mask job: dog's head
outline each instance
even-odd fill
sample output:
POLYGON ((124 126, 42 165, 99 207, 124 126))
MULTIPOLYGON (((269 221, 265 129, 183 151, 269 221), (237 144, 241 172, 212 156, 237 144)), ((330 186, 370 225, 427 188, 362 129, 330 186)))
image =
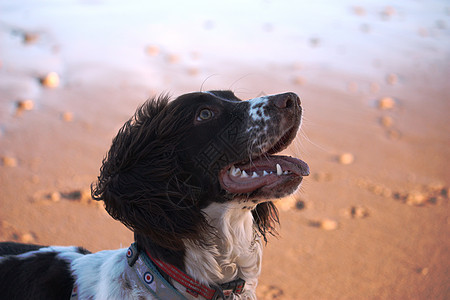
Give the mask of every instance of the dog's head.
POLYGON ((170 102, 166 96, 150 100, 137 110, 135 116, 126 122, 114 139, 110 150, 103 162, 100 175, 92 190, 93 198, 104 201, 108 212, 137 233, 146 235, 155 240, 160 246, 176 249, 183 239, 197 239, 209 227, 201 210, 214 202, 240 201, 249 203, 248 207, 254 208, 254 217, 263 235, 277 217, 275 207, 268 199, 283 197, 295 191, 304 177, 309 174, 308 166, 303 161, 290 157, 273 155, 288 146, 295 137, 301 122, 302 111, 298 96, 292 92, 242 101, 229 91, 212 91, 185 94, 170 102))

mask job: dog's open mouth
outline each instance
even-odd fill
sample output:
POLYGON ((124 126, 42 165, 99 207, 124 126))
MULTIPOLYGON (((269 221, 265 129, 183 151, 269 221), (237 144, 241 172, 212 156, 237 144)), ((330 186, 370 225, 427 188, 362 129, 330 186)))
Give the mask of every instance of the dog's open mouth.
POLYGON ((297 127, 287 133, 266 152, 245 162, 234 163, 221 170, 219 176, 222 187, 229 192, 237 194, 247 193, 251 193, 260 188, 273 189, 286 185, 290 182, 296 180, 299 184, 303 176, 309 176, 309 166, 303 161, 293 157, 272 155, 286 148, 292 141, 295 137, 297 127))

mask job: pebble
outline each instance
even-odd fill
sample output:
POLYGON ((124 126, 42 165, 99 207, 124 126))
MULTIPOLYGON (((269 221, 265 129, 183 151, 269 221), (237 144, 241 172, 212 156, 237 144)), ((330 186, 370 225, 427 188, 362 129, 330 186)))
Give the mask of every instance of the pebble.
POLYGON ((25 233, 20 236, 20 241, 24 243, 31 243, 35 241, 33 234, 29 233, 25 233))
POLYGON ((344 153, 340 155, 339 155, 338 159, 339 163, 346 165, 352 164, 354 161, 354 155, 351 153, 344 153))
POLYGON ((391 139, 396 140, 400 139, 401 135, 401 133, 397 130, 392 129, 388 131, 388 137, 391 139))
POLYGON ((426 195, 418 191, 413 191, 406 196, 406 204, 413 206, 419 206, 423 205, 427 202, 427 198, 426 195))
POLYGON ((306 202, 303 200, 298 200, 295 204, 296 209, 301 210, 305 209, 306 207, 306 202))
POLYGON ((23 110, 28 111, 32 110, 34 108, 34 104, 33 100, 27 99, 25 100, 21 100, 17 101, 17 109, 21 111, 23 110))
POLYGON ((44 87, 49 88, 55 88, 59 86, 60 80, 59 75, 55 72, 51 72, 41 79, 41 83, 44 87))
POLYGON ((17 159, 13 157, 9 156, 3 156, 2 159, 2 163, 4 166, 11 167, 17 167, 18 163, 17 159))
POLYGON ((296 206, 296 199, 293 197, 287 197, 277 201, 277 206, 279 210, 284 211, 288 211, 296 206))
POLYGON ((180 57, 178 55, 174 54, 171 54, 167 56, 167 61, 172 64, 176 63, 180 61, 180 57))
POLYGON ((190 69, 189 67, 187 71, 190 76, 195 76, 199 74, 199 69, 194 67, 191 67, 190 69))
POLYGON ((258 287, 257 291, 256 291, 258 299, 265 300, 283 299, 282 298, 284 294, 284 293, 282 289, 276 286, 270 285, 259 284, 258 287))
POLYGON ((315 181, 320 182, 327 182, 332 180, 333 178, 333 177, 331 173, 323 172, 316 172, 318 173, 314 173, 312 177, 315 181))
POLYGON ((31 44, 37 42, 37 41, 39 38, 39 34, 35 33, 24 33, 23 38, 23 42, 26 44, 31 44))
POLYGON ((367 15, 366 14, 366 12, 364 8, 359 6, 355 6, 354 8, 353 6, 353 11, 356 15, 361 16, 367 15))
POLYGON ((320 222, 320 228, 324 229, 325 230, 331 231, 332 230, 336 230, 338 227, 338 222, 330 219, 325 219, 320 222))
POLYGON ((383 17, 387 19, 388 18, 392 17, 396 12, 394 8, 392 6, 388 6, 381 12, 383 13, 381 13, 383 17))
POLYGON ((50 200, 54 202, 59 202, 61 199, 61 195, 60 193, 56 191, 57 192, 52 192, 49 196, 50 200))
POLYGON ((322 220, 310 220, 308 223, 309 226, 321 228, 321 229, 329 231, 338 229, 338 222, 330 219, 324 219, 322 220))
POLYGON ((388 128, 392 126, 393 125, 393 121, 392 117, 388 116, 383 116, 380 120, 380 124, 381 122, 382 126, 388 128))
POLYGON ((350 210, 350 214, 352 218, 365 218, 369 216, 369 212, 366 208, 359 206, 352 206, 350 210))
POLYGON ((428 275, 429 271, 429 268, 425 267, 423 268, 421 268, 417 269, 417 272, 422 275, 424 276, 428 275))
POLYGON ((69 112, 64 112, 62 115, 62 119, 66 122, 72 122, 73 120, 73 113, 69 112))
POLYGON ((370 91, 373 93, 375 93, 379 91, 380 89, 380 85, 378 83, 374 82, 370 84, 370 91))
POLYGON ((378 107, 383 110, 386 110, 391 109, 395 107, 395 100, 393 98, 389 97, 382 97, 378 102, 378 107))
POLYGON ((392 73, 393 74, 389 74, 386 79, 387 83, 391 85, 394 85, 398 83, 398 77, 397 75, 392 73))
POLYGON ((151 56, 157 56, 160 52, 160 51, 159 47, 155 46, 148 46, 146 49, 146 53, 151 56))
POLYGON ((297 76, 293 79, 293 83, 297 85, 303 85, 307 82, 306 81, 303 77, 299 76, 297 76))

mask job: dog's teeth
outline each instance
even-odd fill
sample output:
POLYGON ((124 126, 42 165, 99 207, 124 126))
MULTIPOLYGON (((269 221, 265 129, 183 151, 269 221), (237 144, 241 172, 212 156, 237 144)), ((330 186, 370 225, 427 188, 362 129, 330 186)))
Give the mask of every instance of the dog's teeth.
POLYGON ((243 170, 241 176, 241 178, 245 178, 249 177, 247 173, 246 174, 245 170, 243 170))
POLYGON ((240 168, 237 168, 233 165, 230 170, 231 174, 231 175, 236 177, 241 175, 241 171, 240 168))
POLYGON ((286 175, 290 173, 288 171, 284 171, 283 174, 286 175))
POLYGON ((283 174, 283 171, 280 165, 278 164, 276 164, 277 174, 279 176, 283 174))
POLYGON ((259 177, 259 176, 256 171, 254 172, 253 173, 252 178, 256 178, 259 177))
POLYGON ((268 172, 264 170, 263 172, 263 176, 266 176, 270 174, 268 172))

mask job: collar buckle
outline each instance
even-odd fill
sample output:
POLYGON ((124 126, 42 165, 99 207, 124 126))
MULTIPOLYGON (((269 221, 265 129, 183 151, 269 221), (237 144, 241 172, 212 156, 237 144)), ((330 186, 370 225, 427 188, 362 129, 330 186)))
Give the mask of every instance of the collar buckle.
POLYGON ((245 285, 245 280, 238 278, 236 280, 222 284, 218 287, 215 287, 215 291, 216 291, 212 299, 213 300, 226 300, 233 299, 233 294, 241 294, 245 285))

